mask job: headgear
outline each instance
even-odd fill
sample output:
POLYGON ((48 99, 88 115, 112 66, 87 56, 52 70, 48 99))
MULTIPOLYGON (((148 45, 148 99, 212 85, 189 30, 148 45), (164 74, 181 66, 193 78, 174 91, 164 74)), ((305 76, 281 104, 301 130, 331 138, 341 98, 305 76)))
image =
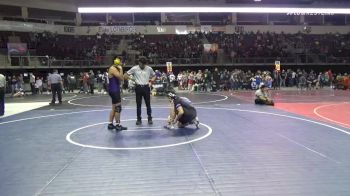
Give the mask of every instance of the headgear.
POLYGON ((170 92, 167 93, 167 97, 170 99, 174 99, 172 100, 176 99, 177 95, 176 96, 175 92, 168 91, 170 92))
POLYGON ((114 61, 114 65, 122 65, 121 59, 119 58, 115 58, 114 61))

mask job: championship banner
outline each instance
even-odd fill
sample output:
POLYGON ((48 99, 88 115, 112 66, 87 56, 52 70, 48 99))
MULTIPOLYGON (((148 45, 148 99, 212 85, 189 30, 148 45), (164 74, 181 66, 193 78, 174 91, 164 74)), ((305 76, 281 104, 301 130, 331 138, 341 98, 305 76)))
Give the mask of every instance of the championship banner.
POLYGON ((98 33, 103 34, 129 34, 136 33, 136 27, 134 26, 102 26, 98 28, 98 33))
POLYGON ((280 71, 280 61, 275 61, 275 69, 278 71, 280 71))
POLYGON ((172 71, 172 62, 166 62, 167 69, 167 73, 173 72, 172 71))
POLYGON ((27 54, 28 49, 27 48, 27 44, 25 43, 7 43, 8 53, 10 55, 23 55, 27 54))

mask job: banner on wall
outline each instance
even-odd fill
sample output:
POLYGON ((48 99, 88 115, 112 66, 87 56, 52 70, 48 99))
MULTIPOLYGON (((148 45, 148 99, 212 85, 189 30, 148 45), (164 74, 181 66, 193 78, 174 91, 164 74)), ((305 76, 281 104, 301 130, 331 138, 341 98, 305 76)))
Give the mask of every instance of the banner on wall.
POLYGON ((180 26, 176 26, 175 29, 175 34, 188 34, 189 33, 187 27, 188 26, 182 25, 180 26))
POLYGON ((73 26, 64 26, 64 32, 67 33, 75 33, 75 27, 73 26))
POLYGON ((103 34, 129 34, 136 33, 136 27, 134 26, 102 26, 98 28, 98 33, 103 34))
POLYGON ((280 71, 280 61, 275 61, 275 69, 278 71, 280 71))
POLYGON ((166 62, 167 70, 167 72, 168 74, 172 72, 172 62, 166 62))
POLYGON ((245 29, 244 31, 244 26, 235 26, 235 32, 236 34, 240 34, 244 33, 245 29))
POLYGON ((27 54, 27 44, 25 43, 7 43, 8 53, 10 55, 23 55, 27 54))
POLYGON ((163 33, 167 32, 167 31, 166 27, 158 26, 155 28, 157 29, 157 33, 163 33))
POLYGON ((212 26, 212 32, 226 32, 226 26, 212 26))
POLYGON ((212 26, 210 25, 202 25, 201 28, 201 32, 205 33, 212 32, 212 26))

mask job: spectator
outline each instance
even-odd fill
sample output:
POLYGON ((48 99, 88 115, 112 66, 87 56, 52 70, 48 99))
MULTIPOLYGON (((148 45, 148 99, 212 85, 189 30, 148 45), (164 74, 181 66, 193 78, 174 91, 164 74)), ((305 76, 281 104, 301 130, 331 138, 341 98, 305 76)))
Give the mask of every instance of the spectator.
POLYGON ((41 77, 37 77, 37 79, 35 83, 36 94, 40 93, 41 95, 43 92, 43 82, 41 77))
POLYGON ((255 104, 264 105, 269 105, 273 106, 274 104, 273 100, 269 98, 267 91, 267 87, 263 84, 262 84, 259 89, 255 92, 256 99, 255 100, 255 104))
POLYGON ((94 94, 95 77, 95 75, 93 71, 91 70, 90 70, 89 74, 88 78, 89 76, 88 81, 90 92, 92 94, 94 94))
POLYGON ((36 94, 35 85, 36 80, 35 79, 35 75, 32 73, 30 73, 29 76, 29 80, 31 89, 32 95, 35 95, 36 94))
POLYGON ((83 73, 82 79, 83 87, 83 91, 86 95, 89 91, 89 75, 86 71, 85 73, 83 73))
POLYGON ((102 90, 103 90, 103 86, 104 78, 103 73, 102 75, 100 71, 97 71, 97 76, 96 80, 98 92, 99 94, 103 93, 102 90))
POLYGON ((73 73, 74 72, 70 72, 70 73, 67 77, 68 88, 68 92, 72 92, 73 93, 76 86, 76 78, 73 73))
POLYGON ((4 75, 0 73, 0 116, 3 116, 5 112, 5 91, 6 83, 6 79, 4 75))
POLYGON ((61 77, 58 73, 58 70, 54 70, 53 73, 54 74, 49 75, 48 80, 48 85, 49 87, 52 91, 52 100, 50 104, 50 105, 54 105, 56 101, 56 93, 58 98, 59 104, 62 104, 62 90, 63 82, 61 77))

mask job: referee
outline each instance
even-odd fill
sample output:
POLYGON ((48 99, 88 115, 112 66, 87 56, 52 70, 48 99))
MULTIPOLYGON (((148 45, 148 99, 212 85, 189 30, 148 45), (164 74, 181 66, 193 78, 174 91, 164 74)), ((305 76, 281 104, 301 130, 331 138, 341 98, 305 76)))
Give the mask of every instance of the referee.
POLYGON ((54 105, 56 101, 56 93, 58 98, 59 104, 62 104, 62 90, 63 82, 61 77, 58 73, 58 70, 54 70, 52 74, 48 77, 48 85, 52 92, 52 100, 50 104, 50 105, 54 105))
POLYGON ((155 80, 155 73, 151 67, 146 65, 147 61, 147 59, 143 57, 142 56, 139 60, 139 65, 137 65, 131 68, 127 73, 128 77, 132 75, 135 81, 135 91, 136 95, 137 111, 137 118, 136 125, 142 125, 141 108, 142 102, 142 98, 144 98, 147 109, 148 120, 148 124, 153 124, 152 117, 152 113, 150 101, 150 95, 151 93, 150 86, 149 82, 155 80))
POLYGON ((5 94, 6 80, 5 76, 0 73, 0 116, 3 116, 4 115, 5 105, 5 94))

